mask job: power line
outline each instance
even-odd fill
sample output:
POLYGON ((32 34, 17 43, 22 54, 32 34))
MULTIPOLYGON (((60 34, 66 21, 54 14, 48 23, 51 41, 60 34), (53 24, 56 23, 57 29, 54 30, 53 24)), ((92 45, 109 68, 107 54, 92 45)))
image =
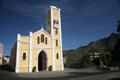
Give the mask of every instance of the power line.
MULTIPOLYGON (((94 37, 101 38, 101 37, 94 35, 83 32, 73 29, 64 27, 62 28, 75 32, 83 34, 94 37)), ((8 42, 4 40, 5 41, 2 40, 1 42, 8 42)), ((13 40, 17 41, 14 39, 9 40, 12 41, 10 40, 14 41, 13 40)))
MULTIPOLYGON (((74 32, 79 32, 79 33, 91 36, 95 37, 100 38, 99 36, 93 35, 79 31, 74 29, 68 28, 63 27, 66 29, 74 32)), ((62 48, 66 48, 73 47, 85 44, 89 44, 88 43, 84 43, 82 44, 78 44, 69 46, 65 46, 63 47, 62 48)), ((61 47, 56 47, 58 48, 53 48, 56 49, 61 48, 61 47)), ((4 48, 7 49, 13 49, 11 48, 4 48)), ((13 40, 13 39, 12 38, 12 40, 13 40)))
POLYGON ((94 37, 101 38, 101 37, 94 35, 83 32, 73 29, 64 27, 63 28, 71 31, 76 32, 87 35, 94 37))
MULTIPOLYGON (((82 44, 71 45, 69 46, 59 47, 53 48, 55 49, 64 48, 73 47, 77 46, 76 47, 80 45, 84 45, 89 43, 84 43, 82 44)), ((14 50, 31 50, 29 49, 13 49, 14 50)), ((33 48, 32 50, 40 48, 41 48, 43 47, 39 47, 37 48, 33 48)), ((11 49, 13 48, 9 48, 5 47, 4 49, 10 49, 13 50, 11 49)), ((46 48, 44 49, 48 49, 50 48, 46 48)), ((51 48, 52 48, 52 47, 51 46, 51 48)))

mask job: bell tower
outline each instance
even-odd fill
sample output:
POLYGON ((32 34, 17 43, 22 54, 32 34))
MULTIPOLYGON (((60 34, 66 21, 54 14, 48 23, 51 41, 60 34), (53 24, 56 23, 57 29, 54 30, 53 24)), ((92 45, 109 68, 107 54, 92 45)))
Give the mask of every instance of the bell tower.
POLYGON ((60 11, 62 10, 54 6, 50 6, 50 8, 47 12, 47 32, 51 35, 52 39, 52 54, 53 58, 52 62, 53 70, 54 71, 58 69, 57 67, 59 67, 60 68, 61 66, 61 70, 64 70, 63 61, 62 45, 62 41, 61 26, 61 20, 60 11), (57 59, 56 56, 60 57, 57 59))

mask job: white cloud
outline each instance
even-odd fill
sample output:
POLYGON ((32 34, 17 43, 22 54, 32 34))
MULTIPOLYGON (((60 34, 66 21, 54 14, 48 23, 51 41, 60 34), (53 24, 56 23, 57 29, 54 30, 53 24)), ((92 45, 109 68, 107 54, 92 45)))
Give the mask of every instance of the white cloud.
POLYGON ((54 5, 59 7, 63 9, 64 12, 72 11, 72 6, 70 2, 72 0, 61 0, 57 1, 53 0, 49 1, 50 0, 45 1, 47 0, 3 0, 2 4, 3 6, 4 7, 9 9, 10 10, 23 15, 33 18, 39 20, 37 19, 41 19, 41 20, 46 18, 45 15, 46 15, 46 11, 49 7, 50 5, 54 5))

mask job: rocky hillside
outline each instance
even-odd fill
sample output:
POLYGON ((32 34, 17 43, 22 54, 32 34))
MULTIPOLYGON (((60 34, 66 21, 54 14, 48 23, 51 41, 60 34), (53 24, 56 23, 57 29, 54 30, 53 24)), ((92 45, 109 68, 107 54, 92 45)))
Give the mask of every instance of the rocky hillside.
POLYGON ((63 53, 65 58, 66 56, 67 60, 72 59, 74 60, 79 59, 83 56, 86 55, 92 55, 96 52, 102 53, 101 54, 101 55, 105 53, 110 53, 114 48, 114 47, 117 43, 117 41, 120 36, 120 34, 118 34, 112 33, 109 37, 98 40, 99 41, 92 42, 88 45, 86 46, 82 46, 76 49, 70 50, 64 50, 63 53))

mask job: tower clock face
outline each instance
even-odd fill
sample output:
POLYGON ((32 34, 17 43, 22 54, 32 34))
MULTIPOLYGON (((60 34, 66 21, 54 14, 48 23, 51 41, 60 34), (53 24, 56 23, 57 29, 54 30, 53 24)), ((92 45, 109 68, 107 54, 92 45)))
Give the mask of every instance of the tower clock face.
POLYGON ((54 12, 54 15, 57 15, 57 12, 54 12))

